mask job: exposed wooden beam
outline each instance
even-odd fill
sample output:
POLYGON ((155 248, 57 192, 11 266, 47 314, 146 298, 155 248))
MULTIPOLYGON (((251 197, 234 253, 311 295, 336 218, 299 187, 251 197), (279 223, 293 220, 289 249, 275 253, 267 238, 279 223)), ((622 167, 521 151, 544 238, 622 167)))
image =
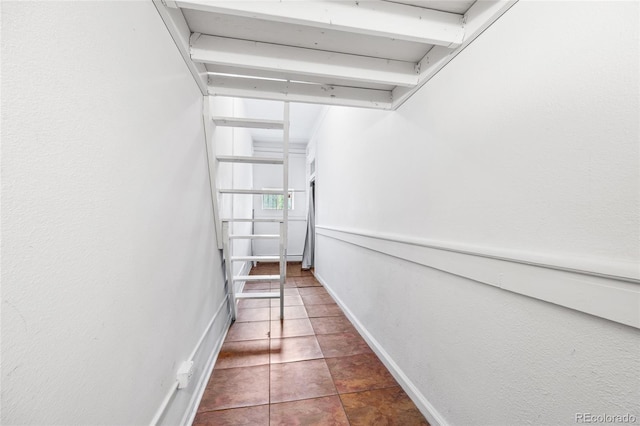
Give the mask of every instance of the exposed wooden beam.
POLYGON ((241 67, 259 70, 288 72, 307 75, 339 78, 356 82, 363 82, 411 87, 418 83, 418 76, 414 63, 331 52, 288 46, 205 35, 191 37, 191 57, 194 62, 241 67))
POLYGON ((514 5, 519 0, 485 0, 478 1, 465 13, 466 33, 463 42, 459 47, 453 50, 447 49, 440 46, 434 46, 418 64, 417 68, 419 72, 419 84, 413 88, 401 87, 396 87, 393 91, 393 109, 397 109, 401 105, 408 99, 447 64, 452 60, 473 41, 514 5))
POLYGON ((270 1, 223 1, 197 0, 177 0, 178 7, 244 17, 337 30, 354 33, 450 47, 457 47, 462 41, 464 31, 462 15, 396 3, 377 1, 298 1, 292 0, 270 1))
POLYGON ((218 76, 209 76, 209 94, 214 95, 248 98, 323 104, 361 107, 381 109, 391 109, 392 103, 391 92, 388 91, 327 85, 309 84, 236 77, 218 76))

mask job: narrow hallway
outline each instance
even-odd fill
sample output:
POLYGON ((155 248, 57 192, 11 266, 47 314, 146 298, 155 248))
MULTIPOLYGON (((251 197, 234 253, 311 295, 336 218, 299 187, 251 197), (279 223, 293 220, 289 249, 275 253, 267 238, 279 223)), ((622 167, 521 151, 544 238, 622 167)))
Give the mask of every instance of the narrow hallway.
MULTIPOLYGON (((238 320, 231 326, 200 404, 194 425, 270 425, 289 424, 316 425, 369 425, 373 424, 424 425, 428 423, 350 322, 328 293, 309 271, 302 271, 299 263, 289 263, 285 288, 285 321, 279 321, 278 300, 247 299, 239 301, 238 320)), ((262 291, 279 286, 278 282, 257 282, 245 284, 245 291, 262 291)), ((251 274, 277 274, 278 264, 262 263, 252 269, 251 274)))

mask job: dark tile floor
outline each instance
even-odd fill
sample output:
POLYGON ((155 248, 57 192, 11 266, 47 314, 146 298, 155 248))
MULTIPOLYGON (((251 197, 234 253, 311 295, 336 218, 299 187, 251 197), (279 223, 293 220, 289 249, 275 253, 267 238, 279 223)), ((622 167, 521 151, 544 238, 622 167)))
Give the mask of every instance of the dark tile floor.
MULTIPOLYGON (((200 404, 194 425, 403 425, 429 425, 425 419, 326 291, 310 272, 301 270, 300 263, 289 263, 285 288, 285 320, 280 322, 278 300, 243 299, 239 303, 237 319, 229 331, 200 404)), ((246 284, 245 291, 262 291, 280 286, 277 282, 254 282, 246 284)), ((251 270, 251 274, 278 274, 278 264, 260 264, 251 270)))

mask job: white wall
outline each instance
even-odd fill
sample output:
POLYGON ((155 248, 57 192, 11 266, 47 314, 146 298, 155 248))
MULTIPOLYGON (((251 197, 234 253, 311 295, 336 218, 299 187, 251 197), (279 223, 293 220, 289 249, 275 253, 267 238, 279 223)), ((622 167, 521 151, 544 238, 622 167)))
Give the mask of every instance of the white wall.
POLYGON ((195 357, 195 381, 175 396, 165 419, 175 425, 192 400, 210 354, 228 324, 220 256, 216 246, 202 122, 202 97, 151 1, 95 3, 2 2, 2 424, 149 424, 174 382, 178 365, 189 357, 217 311, 218 315, 195 357))
MULTIPOLYGON (((293 209, 289 211, 287 258, 291 261, 301 261, 306 232, 306 192, 293 192, 293 209)), ((305 174, 305 160, 304 147, 291 146, 289 157, 289 188, 296 190, 305 190, 307 185, 305 174)), ((254 188, 282 188, 283 180, 282 166, 276 165, 254 165, 254 188)), ((282 158, 282 151, 281 144, 263 143, 257 142, 254 146, 255 155, 262 157, 273 157, 282 158)), ((254 255, 278 255, 279 251, 278 242, 274 240, 255 240, 253 244, 254 255)), ((254 202, 256 218, 282 218, 282 210, 270 210, 262 209, 261 196, 256 196, 254 202)), ((272 223, 256 223, 256 233, 267 234, 277 234, 279 225, 272 223)))
POLYGON ((532 2, 520 1, 394 113, 331 107, 313 143, 317 143, 317 275, 333 292, 433 423, 506 425, 523 424, 575 424, 575 412, 639 415, 640 333, 637 328, 639 321, 640 206, 638 6, 636 2, 532 2))

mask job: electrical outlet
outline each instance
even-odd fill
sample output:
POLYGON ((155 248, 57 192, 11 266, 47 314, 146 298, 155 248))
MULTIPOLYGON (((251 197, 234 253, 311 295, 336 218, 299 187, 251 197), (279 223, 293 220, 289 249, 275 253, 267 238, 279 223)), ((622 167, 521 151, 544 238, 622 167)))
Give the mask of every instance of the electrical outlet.
POLYGON ((182 389, 188 386, 190 380, 192 376, 194 371, 193 366, 193 361, 184 361, 178 370, 177 375, 178 389, 182 389))

